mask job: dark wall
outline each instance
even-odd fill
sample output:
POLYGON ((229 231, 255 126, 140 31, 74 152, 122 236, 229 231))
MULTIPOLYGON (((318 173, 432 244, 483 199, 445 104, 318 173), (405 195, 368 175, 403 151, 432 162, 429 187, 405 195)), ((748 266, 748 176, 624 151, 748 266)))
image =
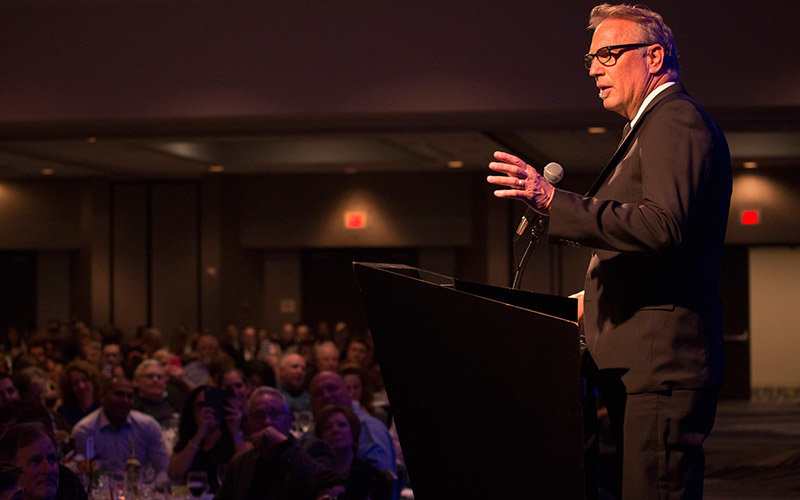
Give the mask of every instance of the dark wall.
MULTIPOLYGON (((0 77, 0 122, 47 120, 85 120, 220 117, 271 117, 410 112, 597 109, 596 91, 581 62, 592 35, 585 28, 594 0, 563 2, 521 0, 491 3, 475 0, 380 2, 355 1, 317 2, 235 0, 230 2, 175 0, 129 2, 120 0, 66 2, 55 0, 1 2, 0 17, 8 20, 0 34, 5 59, 0 77)), ((796 72, 795 35, 799 14, 784 0, 764 0, 760 2, 699 0, 691 2, 652 0, 647 5, 662 13, 675 32, 685 84, 708 107, 800 106, 800 73, 796 72)))

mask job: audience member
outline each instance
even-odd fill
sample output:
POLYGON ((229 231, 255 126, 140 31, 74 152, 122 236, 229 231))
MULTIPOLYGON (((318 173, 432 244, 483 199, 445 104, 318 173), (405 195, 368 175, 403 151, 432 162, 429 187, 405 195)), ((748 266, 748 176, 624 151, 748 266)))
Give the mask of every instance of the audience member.
POLYGON ((241 354, 242 348, 239 327, 234 323, 229 323, 225 328, 222 334, 222 338, 220 342, 220 349, 231 357, 239 367, 243 365, 243 360, 241 354))
POLYGON ((241 429, 246 429, 246 404, 251 392, 250 387, 246 384, 243 372, 237 368, 230 368, 221 374, 215 381, 217 386, 223 389, 229 403, 235 406, 240 412, 242 416, 241 429))
POLYGON ((345 348, 345 362, 355 363, 365 367, 368 360, 368 344, 366 340, 361 337, 351 336, 347 341, 345 348))
POLYGON ((214 361, 220 351, 218 340, 213 335, 205 334, 198 337, 195 348, 197 359, 187 364, 184 368, 184 374, 193 386, 206 385, 211 382, 211 376, 209 368, 214 361))
POLYGON ((0 408, 14 401, 19 400, 19 394, 10 375, 4 372, 0 374, 0 408))
POLYGON ((125 347, 124 352, 123 370, 125 378, 133 379, 135 369, 145 358, 145 353, 141 346, 134 344, 130 344, 125 347))
POLYGON ((169 391, 167 387, 168 380, 165 369, 157 359, 148 359, 141 362, 134 372, 133 386, 136 392, 134 398, 133 408, 156 419, 161 427, 168 427, 183 404, 185 398, 184 394, 179 394, 177 390, 169 391))
POLYGON ((136 457, 144 467, 151 466, 157 474, 156 483, 161 484, 167 483, 166 472, 169 460, 169 453, 163 440, 159 424, 153 417, 132 409, 134 392, 131 382, 121 377, 114 377, 109 383, 103 397, 103 405, 76 424, 72 432, 77 452, 87 458, 96 460, 103 469, 109 471, 123 471, 125 462, 131 455, 133 445, 136 457), (87 441, 90 437, 93 441, 94 457, 87 451, 87 441))
POLYGON ((42 422, 28 422, 15 425, 7 430, 0 439, 0 462, 11 464, 20 470, 18 482, 23 491, 25 500, 86 500, 87 496, 77 476, 58 462, 58 453, 52 436, 42 422))
POLYGON ((306 375, 306 367, 304 359, 298 354, 285 354, 278 363, 277 382, 277 387, 286 399, 292 412, 311 411, 311 406, 309 393, 303 387, 306 375))
POLYGON ((298 323, 295 328, 295 344, 299 344, 305 342, 313 342, 311 331, 309 325, 305 323, 298 323))
POLYGON ((340 351, 336 344, 331 341, 326 341, 317 345, 315 355, 315 361, 317 373, 324 371, 337 371, 340 359, 340 351))
POLYGON ((269 364, 260 360, 255 360, 244 364, 242 371, 245 378, 245 382, 250 392, 251 392, 256 388, 262 386, 276 387, 276 376, 273 367, 269 364))
MULTIPOLYGON (((358 408, 353 410, 360 420, 361 428, 357 457, 380 469, 387 470, 396 476, 397 470, 396 455, 392 438, 386 426, 376 418, 358 408)), ((325 371, 317 374, 312 381, 309 389, 311 400, 312 409, 316 418, 322 408, 329 404, 347 407, 351 407, 349 392, 341 376, 333 372, 325 371)))
MULTIPOLYGON (((314 357, 315 345, 312 339, 308 339, 300 342, 296 345, 296 353, 303 357, 307 367, 313 366, 314 362, 314 357)), ((308 375, 309 370, 307 370, 308 375)))
POLYGON ((189 394, 180 417, 177 442, 170 460, 168 471, 170 479, 177 482, 184 482, 188 471, 205 471, 209 480, 211 493, 218 491, 217 474, 217 467, 228 462, 235 454, 245 451, 246 445, 241 429, 242 414, 237 397, 225 399, 225 394, 221 388, 209 386, 199 386, 189 394))
POLYGON ((316 498, 316 494, 331 485, 323 481, 329 477, 335 465, 334 455, 328 445, 317 439, 298 441, 291 433, 291 415, 288 402, 279 390, 269 387, 260 387, 255 390, 248 401, 247 408, 253 448, 234 457, 228 465, 223 485, 217 493, 215 499, 311 500, 316 498))
POLYGON ((283 353, 283 351, 279 343, 272 340, 267 336, 259 335, 260 339, 260 343, 258 353, 258 359, 267 363, 273 370, 277 369, 278 363, 283 353))
POLYGON ((240 354, 242 362, 241 367, 245 361, 247 362, 258 358, 259 342, 256 329, 252 326, 247 326, 241 331, 240 346, 240 354))
POLYGON ((345 363, 340 366, 338 373, 344 381, 349 393, 352 408, 357 408, 378 418, 388 427, 390 424, 390 419, 388 414, 383 407, 375 407, 373 404, 373 394, 371 382, 367 376, 365 370, 362 365, 353 363, 345 363))
POLYGON ((103 364, 102 368, 102 372, 105 378, 108 379, 115 375, 117 376, 125 374, 121 370, 123 361, 121 348, 119 344, 111 343, 103 346, 102 351, 102 360, 103 364))
POLYGON ((149 327, 141 330, 137 339, 132 342, 133 345, 138 345, 142 350, 144 354, 144 358, 151 358, 154 352, 161 348, 162 340, 162 332, 157 328, 149 327))
POLYGON ((336 466, 335 471, 344 478, 343 484, 331 489, 338 494, 336 498, 344 500, 390 500, 393 496, 393 476, 389 472, 381 470, 360 459, 356 455, 359 441, 361 425, 359 419, 353 411, 343 406, 327 405, 318 412, 315 419, 315 431, 317 436, 330 446, 334 453, 336 460, 336 466))
POLYGON ((99 341, 89 340, 82 346, 80 351, 81 353, 80 358, 85 361, 94 366, 98 369, 102 369, 103 358, 102 353, 102 346, 99 341))
POLYGON ((283 325, 278 341, 282 350, 285 351, 295 344, 296 340, 296 334, 295 327, 293 323, 288 322, 283 325))
POLYGON ((95 366, 84 360, 76 359, 69 363, 63 370, 59 386, 62 404, 55 410, 64 418, 71 429, 77 422, 93 411, 100 407, 101 381, 101 375, 95 366))
POLYGON ((340 321, 335 324, 332 339, 339 349, 344 349, 346 342, 350 335, 349 329, 346 323, 340 321))

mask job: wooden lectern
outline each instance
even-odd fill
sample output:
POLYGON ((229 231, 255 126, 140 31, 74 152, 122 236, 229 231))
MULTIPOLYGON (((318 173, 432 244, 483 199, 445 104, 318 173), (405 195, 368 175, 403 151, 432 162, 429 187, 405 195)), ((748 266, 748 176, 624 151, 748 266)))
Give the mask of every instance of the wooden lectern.
POLYGON ((417 500, 544 498, 561 499, 584 499, 584 492, 580 351, 576 300, 467 282, 403 265, 354 263, 375 348, 375 356, 382 372, 414 493, 417 500))

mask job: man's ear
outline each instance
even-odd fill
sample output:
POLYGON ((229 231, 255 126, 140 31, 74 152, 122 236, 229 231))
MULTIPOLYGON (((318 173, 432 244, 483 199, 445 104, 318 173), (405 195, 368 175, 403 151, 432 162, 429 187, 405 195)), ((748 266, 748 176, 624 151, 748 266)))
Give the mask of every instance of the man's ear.
POLYGON ((646 60, 650 74, 657 74, 661 73, 664 66, 665 51, 662 45, 658 44, 653 44, 647 48, 646 60))

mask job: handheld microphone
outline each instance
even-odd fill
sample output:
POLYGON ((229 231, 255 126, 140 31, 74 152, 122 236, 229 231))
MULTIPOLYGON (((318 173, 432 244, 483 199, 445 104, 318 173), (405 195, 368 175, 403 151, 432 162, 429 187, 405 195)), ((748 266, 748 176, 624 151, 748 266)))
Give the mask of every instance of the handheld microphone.
MULTIPOLYGON (((521 258, 518 262, 517 267, 512 286, 515 289, 519 288, 521 277, 531 253, 534 247, 543 234, 545 230, 549 217, 541 214, 528 207, 517 228, 514 240, 515 245, 514 250, 516 256, 516 243, 525 233, 530 224, 530 239, 521 258)), ((559 163, 551 162, 546 165, 543 170, 543 176, 550 184, 554 185, 560 181, 564 175, 564 169, 559 163)))
MULTIPOLYGON (((563 178, 564 170, 562 166, 555 162, 550 162, 543 168, 543 176, 550 184, 555 185, 563 178)), ((517 228, 515 241, 522 235, 529 224, 529 221, 535 218, 538 213, 528 207, 517 228)))

